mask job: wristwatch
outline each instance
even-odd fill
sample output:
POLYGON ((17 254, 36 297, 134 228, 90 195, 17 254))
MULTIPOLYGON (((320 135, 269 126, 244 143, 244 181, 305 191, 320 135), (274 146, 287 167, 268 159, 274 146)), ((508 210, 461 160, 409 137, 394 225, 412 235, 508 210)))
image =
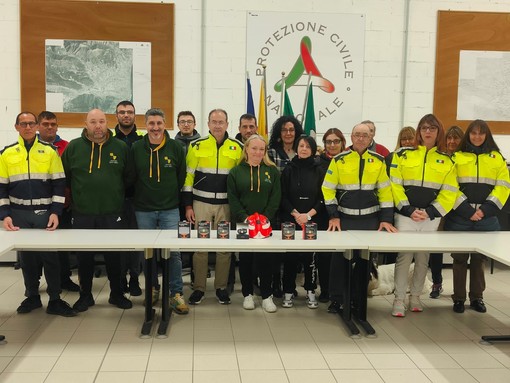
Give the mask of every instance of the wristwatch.
POLYGON ((307 220, 310 221, 312 219, 310 215, 308 214, 306 214, 307 220))

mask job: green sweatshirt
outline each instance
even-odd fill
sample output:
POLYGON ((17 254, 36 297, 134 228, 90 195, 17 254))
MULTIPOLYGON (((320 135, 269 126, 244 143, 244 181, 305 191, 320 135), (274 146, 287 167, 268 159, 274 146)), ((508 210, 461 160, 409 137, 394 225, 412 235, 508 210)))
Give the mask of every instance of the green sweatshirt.
POLYGON ((268 166, 263 163, 259 166, 253 167, 244 161, 232 169, 229 174, 227 180, 227 190, 232 219, 236 222, 244 222, 247 217, 256 212, 264 215, 271 221, 273 221, 280 204, 281 195, 280 176, 278 169, 274 166, 268 166))
POLYGON ((133 144, 130 152, 131 162, 134 166, 135 174, 135 192, 133 201, 135 210, 142 211, 152 211, 169 210, 179 207, 180 195, 180 191, 184 183, 186 175, 186 164, 184 150, 180 143, 170 138, 169 134, 165 130, 165 139, 163 143, 156 147, 151 147, 148 135, 133 144))
POLYGON ((71 141, 66 148, 62 156, 62 160, 66 176, 67 184, 71 189, 71 196, 73 212, 86 215, 122 214, 125 195, 125 181, 129 168, 128 163, 129 147, 123 142, 114 138, 111 131, 107 140, 102 144, 95 144, 88 139, 84 128, 81 136, 71 141))

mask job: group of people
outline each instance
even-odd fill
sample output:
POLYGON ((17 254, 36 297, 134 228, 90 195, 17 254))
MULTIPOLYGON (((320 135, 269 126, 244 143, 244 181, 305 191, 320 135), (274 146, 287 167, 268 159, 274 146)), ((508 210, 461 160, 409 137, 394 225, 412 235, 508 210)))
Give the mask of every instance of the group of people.
MULTIPOLYGON (((29 112, 19 113, 15 125, 20 139, 0 152, 0 218, 5 229, 36 228, 56 229, 65 206, 71 206, 73 229, 177 229, 179 220, 185 219, 191 223, 210 221, 214 230, 222 220, 240 224, 255 212, 266 216, 276 230, 284 222, 292 222, 299 228, 310 221, 316 222, 319 230, 338 230, 437 231, 444 217, 444 230, 500 230, 496 215, 508 198, 510 184, 507 167, 487 124, 479 119, 471 123, 455 149, 450 141, 449 129, 446 134, 440 121, 432 113, 423 117, 415 130, 407 126, 400 132, 396 150, 392 153, 374 141, 375 124, 367 120, 353 126, 350 147, 338 128, 330 128, 323 136, 324 149, 319 149, 314 137, 304 135, 301 123, 292 116, 282 116, 273 123, 269 141, 257 134, 257 119, 249 113, 239 118, 239 133, 234 139, 228 135, 229 119, 225 109, 213 109, 208 116, 209 135, 200 138, 193 113, 185 111, 177 115, 178 133, 173 140, 168 133, 164 111, 150 108, 145 114, 146 134, 142 134, 135 126, 135 106, 129 101, 121 101, 116 108, 117 125, 112 133, 108 128, 105 113, 97 108, 88 112, 81 136, 69 142, 60 156, 55 149, 56 139, 46 141, 37 134, 45 120, 57 128, 56 115, 48 112, 38 117, 29 112)), ((343 295, 347 262, 341 253, 297 253, 279 255, 254 251, 239 254, 239 272, 245 310, 255 309, 254 284, 260 288, 263 309, 269 313, 277 310, 273 297, 282 297, 282 308, 293 307, 296 296, 296 277, 300 264, 303 268, 307 307, 315 310, 320 302, 332 301, 327 311, 340 312, 344 304, 343 295)), ((25 285, 25 299, 18 308, 18 313, 27 313, 42 306, 39 289, 41 265, 47 281, 49 299, 47 313, 72 317, 95 304, 92 290, 94 256, 86 252, 78 252, 79 298, 72 307, 60 298, 62 280, 58 258, 50 252, 21 252, 20 257, 25 285)), ((399 253, 395 265, 395 298, 391 315, 403 318, 407 311, 423 312, 420 296, 429 264, 428 253, 399 253), (406 296, 408 270, 414 259, 415 269, 408 301, 406 296)), ((111 291, 108 303, 123 309, 132 308, 132 302, 123 294, 140 295, 139 277, 142 258, 139 253, 106 252, 105 263, 111 291)), ((172 251, 170 261, 170 298, 170 305, 176 313, 185 314, 190 311, 184 299, 181 254, 172 251)), ((472 253, 469 299, 471 308, 484 313, 484 257, 472 253)), ((199 305, 205 296, 209 257, 207 252, 197 252, 192 256, 193 290, 187 304, 199 305)), ((219 304, 230 304, 228 284, 232 266, 231 253, 217 252, 214 285, 219 304)), ((454 255, 454 312, 464 312, 468 255, 454 255)), ((435 277, 431 297, 438 297, 442 289, 440 253, 429 259, 435 277)), ((153 301, 159 297, 158 269, 154 266, 151 278, 153 301)))

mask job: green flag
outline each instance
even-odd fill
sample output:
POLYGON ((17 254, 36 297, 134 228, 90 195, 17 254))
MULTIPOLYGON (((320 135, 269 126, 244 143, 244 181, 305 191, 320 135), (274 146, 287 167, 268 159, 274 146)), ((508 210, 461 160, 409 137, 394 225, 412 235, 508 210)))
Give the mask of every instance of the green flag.
POLYGON ((310 84, 307 101, 305 118, 304 123, 304 133, 315 138, 316 134, 316 127, 314 107, 313 92, 313 88, 312 84, 310 84))
POLYGON ((294 116, 294 114, 290 100, 289 95, 288 97, 287 89, 285 89, 285 95, 284 102, 283 115, 286 116, 294 116))

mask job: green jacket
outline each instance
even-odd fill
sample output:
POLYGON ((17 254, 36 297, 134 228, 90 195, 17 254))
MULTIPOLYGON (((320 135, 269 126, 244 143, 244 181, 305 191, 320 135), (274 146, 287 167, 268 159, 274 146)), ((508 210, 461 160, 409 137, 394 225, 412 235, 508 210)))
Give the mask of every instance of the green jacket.
POLYGON ((122 214, 125 195, 125 183, 129 170, 128 162, 129 148, 124 142, 114 138, 111 131, 107 140, 102 144, 95 144, 88 139, 85 128, 80 137, 71 141, 62 155, 62 160, 66 176, 67 185, 71 190, 71 200, 73 212, 86 215, 122 214))
POLYGON ((133 202, 136 211, 150 211, 169 210, 179 207, 180 195, 180 191, 184 183, 186 175, 186 161, 182 145, 170 137, 165 130, 165 141, 157 147, 151 148, 148 135, 133 144, 130 152, 131 160, 134 166, 135 180, 134 182, 135 190, 133 202))
POLYGON ((263 163, 259 166, 253 167, 244 161, 232 169, 229 174, 227 180, 227 191, 232 219, 236 222, 244 222, 247 217, 256 212, 264 215, 271 221, 273 220, 280 204, 281 194, 280 173, 275 166, 268 166, 263 163))

